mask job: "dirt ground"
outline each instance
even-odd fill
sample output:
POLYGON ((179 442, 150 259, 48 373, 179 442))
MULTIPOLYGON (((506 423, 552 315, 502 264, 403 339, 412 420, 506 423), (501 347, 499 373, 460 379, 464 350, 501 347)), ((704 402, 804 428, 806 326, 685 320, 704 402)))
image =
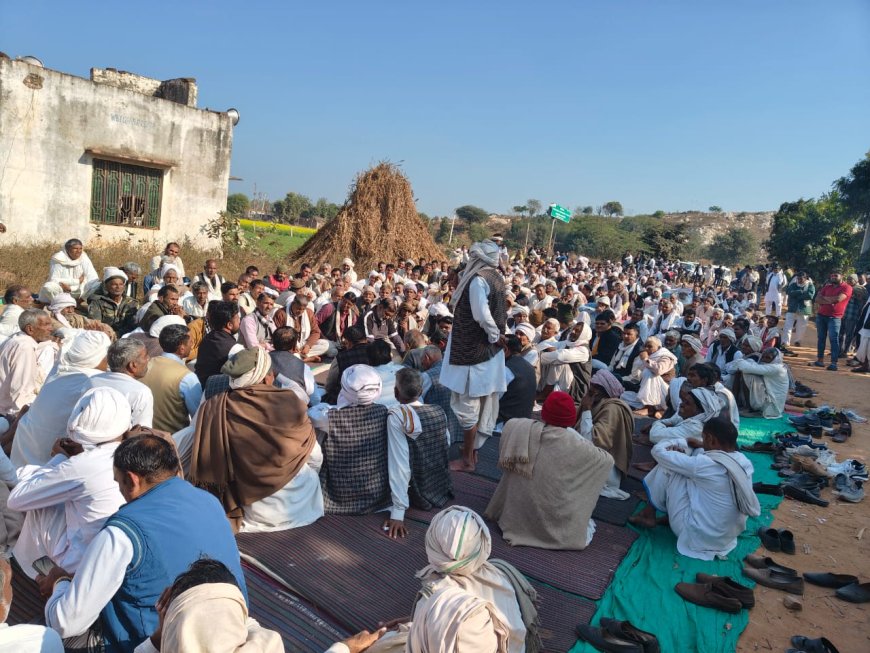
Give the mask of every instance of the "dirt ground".
MULTIPOLYGON (((795 555, 769 554, 762 547, 759 552, 801 572, 824 571, 857 575, 862 582, 870 581, 870 498, 855 504, 840 501, 833 497, 830 489, 824 489, 821 497, 832 502, 825 508, 785 499, 774 513, 773 527, 794 531, 797 551, 795 555)), ((802 612, 790 612, 783 604, 784 592, 757 585, 755 591, 756 605, 750 613, 750 623, 738 642, 737 652, 772 651, 779 653, 791 647, 790 636, 802 635, 812 638, 827 637, 841 653, 865 653, 870 650, 870 603, 854 604, 835 598, 833 590, 806 584, 802 612)), ((852 374, 842 360, 838 373, 806 365, 815 358, 816 331, 810 327, 802 344, 811 346, 796 347, 799 358, 786 357, 797 379, 819 392, 814 400, 819 405, 827 404, 850 409, 870 419, 870 375, 852 374)), ((836 452, 839 461, 852 457, 870 463, 870 422, 862 424, 853 423, 853 437, 840 446, 825 438, 829 448, 836 452)))

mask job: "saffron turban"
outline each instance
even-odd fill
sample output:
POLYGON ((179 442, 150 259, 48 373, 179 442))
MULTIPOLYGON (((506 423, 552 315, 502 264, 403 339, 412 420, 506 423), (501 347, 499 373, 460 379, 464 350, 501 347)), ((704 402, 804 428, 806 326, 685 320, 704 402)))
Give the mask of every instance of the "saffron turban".
POLYGON ((132 409, 126 397, 120 391, 107 387, 98 387, 89 390, 80 398, 73 409, 67 424, 68 437, 79 444, 93 446, 119 438, 130 429, 132 409))
POLYGON ((604 389, 607 394, 610 398, 618 398, 624 393, 624 388, 620 382, 609 370, 604 369, 600 369, 591 377, 591 383, 599 386, 604 389))
POLYGON ((382 381, 380 376, 373 367, 363 364, 349 366, 343 373, 341 379, 341 389, 339 393, 337 404, 338 408, 371 404, 380 396, 382 388, 382 381))
POLYGON ((559 391, 554 391, 548 396, 543 405, 541 415, 544 422, 550 425, 567 428, 574 427, 577 421, 577 414, 574 402, 569 394, 559 391))

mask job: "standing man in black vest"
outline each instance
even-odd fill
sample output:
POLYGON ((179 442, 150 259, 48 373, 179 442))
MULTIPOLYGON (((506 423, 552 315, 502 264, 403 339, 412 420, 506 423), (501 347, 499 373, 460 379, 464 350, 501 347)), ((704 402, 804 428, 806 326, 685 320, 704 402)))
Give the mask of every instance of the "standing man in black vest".
POLYGON ((451 469, 469 472, 475 470, 476 458, 475 451, 493 431, 499 411, 499 395, 507 390, 504 353, 506 321, 506 292, 504 279, 498 270, 499 246, 489 239, 474 244, 469 251, 469 260, 461 276, 451 302, 454 320, 445 353, 440 382, 452 391, 451 405, 463 429, 462 458, 451 463, 451 469))

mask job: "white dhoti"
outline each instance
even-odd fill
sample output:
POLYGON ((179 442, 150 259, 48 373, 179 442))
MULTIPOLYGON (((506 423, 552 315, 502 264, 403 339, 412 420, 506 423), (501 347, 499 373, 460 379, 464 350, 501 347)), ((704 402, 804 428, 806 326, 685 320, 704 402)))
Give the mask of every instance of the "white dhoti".
POLYGON ((307 356, 324 356, 334 357, 337 352, 337 345, 329 340, 323 339, 318 339, 311 347, 307 356))
POLYGON ((499 410, 499 392, 480 397, 469 397, 452 391, 450 405, 461 427, 466 431, 477 426, 477 432, 475 442, 475 449, 480 449, 494 430, 499 410))
POLYGON ((34 561, 44 556, 48 556, 59 566, 70 572, 75 572, 80 561, 84 551, 71 551, 67 533, 67 525, 64 504, 27 511, 25 520, 16 544, 13 549, 14 557, 23 570, 31 579, 35 579, 37 573, 32 566, 34 561))
POLYGON ((782 336, 782 342, 784 346, 790 346, 792 339, 792 332, 794 332, 794 338, 795 342, 802 342, 803 340, 807 325, 807 316, 802 314, 794 313, 787 313, 785 319, 785 323, 782 336))
POLYGON ((768 315, 772 314, 780 317, 782 313, 782 295, 777 291, 770 292, 765 294, 765 310, 768 315))
POLYGON ((630 405, 632 408, 637 409, 647 406, 651 406, 662 409, 666 407, 667 396, 668 392, 668 385, 661 377, 651 374, 648 370, 644 370, 642 374, 639 390, 637 392, 629 391, 624 392, 621 399, 630 405))

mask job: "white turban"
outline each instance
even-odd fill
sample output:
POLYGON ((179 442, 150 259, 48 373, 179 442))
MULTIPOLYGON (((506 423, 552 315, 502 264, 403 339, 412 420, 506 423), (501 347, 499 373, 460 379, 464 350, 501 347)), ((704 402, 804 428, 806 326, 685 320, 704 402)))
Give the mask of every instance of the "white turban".
POLYGON ((180 272, 178 267, 172 264, 167 263, 162 266, 160 270, 159 275, 161 279, 170 271, 174 270, 179 277, 181 277, 180 272))
MULTIPOLYGON (((103 271, 103 281, 104 283, 113 278, 122 278, 126 282, 128 279, 127 275, 118 267, 106 267, 103 271)), ((178 271, 178 268, 174 266, 163 266, 166 267, 171 267, 178 271)))
POLYGON ((162 330, 169 325, 187 325, 182 317, 175 315, 166 315, 157 319, 152 325, 149 331, 149 335, 158 339, 162 330))
POLYGON ((455 308, 461 296, 474 276, 481 270, 487 267, 496 268, 499 264, 499 245, 488 239, 473 244, 469 251, 469 258, 468 263, 460 279, 452 299, 451 307, 455 308))
POLYGON ((719 336, 725 336, 730 339, 732 343, 736 342, 736 335, 733 329, 729 328, 725 328, 719 331, 719 336))
POLYGON ((515 316, 519 314, 522 314, 528 317, 530 312, 529 308, 527 306, 523 306, 518 304, 511 307, 510 314, 511 316, 515 316))
POLYGON ((69 438, 83 445, 95 445, 117 439, 130 429, 132 409, 126 397, 119 391, 109 387, 98 387, 89 390, 80 398, 73 409, 67 424, 67 433, 69 438))
POLYGON ((342 265, 348 265, 352 270, 355 266, 354 262, 351 259, 346 257, 342 261, 342 265))
POLYGON ((759 337, 750 335, 745 335, 742 342, 746 342, 750 347, 753 352, 760 352, 763 346, 763 342, 759 337))
POLYGON ((516 334, 523 333, 530 341, 534 340, 536 334, 536 330, 531 324, 526 322, 516 325, 515 330, 516 334))
POLYGON ((89 330, 77 332, 75 336, 63 340, 58 364, 59 372, 75 368, 95 369, 106 357, 108 348, 111 344, 110 338, 102 331, 89 330))
POLYGON ((38 300, 41 304, 46 305, 51 303, 54 297, 64 292, 62 288, 58 282, 48 281, 40 288, 38 295, 38 300))
POLYGON ((702 344, 700 340, 696 337, 688 334, 682 336, 681 341, 686 343, 690 345, 695 352, 699 352, 702 348, 702 344))
POLYGON ((437 302, 429 305, 428 311, 430 315, 437 317, 453 316, 446 304, 442 302, 437 302))
POLYGON ((349 367, 343 372, 341 379, 341 388, 337 402, 337 407, 341 408, 360 405, 368 405, 374 402, 380 396, 382 388, 382 380, 373 367, 363 364, 357 364, 349 367))
POLYGON ((68 293, 61 293, 54 296, 51 300, 49 307, 49 311, 54 314, 67 307, 75 307, 77 304, 76 300, 68 293))

